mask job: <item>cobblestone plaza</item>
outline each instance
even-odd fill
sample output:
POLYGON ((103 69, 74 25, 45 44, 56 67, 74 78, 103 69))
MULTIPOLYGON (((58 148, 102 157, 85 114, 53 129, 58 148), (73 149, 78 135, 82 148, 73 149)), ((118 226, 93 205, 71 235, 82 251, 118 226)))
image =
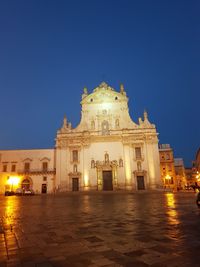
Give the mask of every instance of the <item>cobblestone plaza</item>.
POLYGON ((124 192, 74 193, 67 194, 24 196, 0 196, 0 216, 1 220, 0 231, 0 266, 46 267, 101 266, 130 266, 141 267, 150 266, 154 267, 175 266, 200 266, 200 212, 195 203, 195 194, 191 192, 181 193, 153 192, 130 193, 124 192))

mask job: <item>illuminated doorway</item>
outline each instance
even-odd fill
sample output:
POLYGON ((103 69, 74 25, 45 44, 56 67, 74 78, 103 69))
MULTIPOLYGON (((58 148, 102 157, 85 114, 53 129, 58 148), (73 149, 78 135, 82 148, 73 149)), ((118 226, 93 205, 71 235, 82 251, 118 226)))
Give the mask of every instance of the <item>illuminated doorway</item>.
POLYGON ((30 190, 31 188, 31 183, 29 179, 27 178, 23 180, 21 184, 21 188, 24 190, 30 190))

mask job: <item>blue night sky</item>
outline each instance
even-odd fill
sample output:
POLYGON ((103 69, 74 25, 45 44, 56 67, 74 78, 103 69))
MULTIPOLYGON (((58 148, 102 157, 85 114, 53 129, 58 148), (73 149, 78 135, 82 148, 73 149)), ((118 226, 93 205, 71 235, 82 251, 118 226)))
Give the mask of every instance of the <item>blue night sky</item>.
POLYGON ((0 138, 0 149, 46 148, 53 147, 57 129, 61 126, 64 114, 72 122, 72 126, 76 126, 80 119, 80 104, 83 87, 86 86, 90 92, 103 81, 118 90, 120 82, 124 84, 129 100, 129 108, 132 119, 137 122, 144 109, 148 111, 150 121, 156 124, 160 143, 170 143, 174 150, 175 157, 183 157, 186 165, 190 165, 199 146, 200 134, 199 104, 200 98, 200 1, 187 0, 138 1, 130 0, 74 0, 68 1, 32 0, 1 0, 0 5, 0 118, 1 125, 0 138))

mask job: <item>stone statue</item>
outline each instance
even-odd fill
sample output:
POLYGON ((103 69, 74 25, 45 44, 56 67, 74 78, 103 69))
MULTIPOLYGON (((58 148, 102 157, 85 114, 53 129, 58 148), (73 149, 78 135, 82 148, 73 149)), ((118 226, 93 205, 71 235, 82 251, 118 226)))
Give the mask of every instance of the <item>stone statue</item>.
POLYGON ((93 160, 91 160, 91 168, 95 168, 95 161, 93 160))
POLYGON ((64 115, 63 124, 62 128, 65 129, 67 128, 67 119, 66 115, 64 115))
POLYGON ((87 95, 88 97, 88 91, 86 87, 85 86, 83 90, 82 99, 84 99, 87 95))
POLYGON ((88 90, 85 86, 84 88, 84 94, 87 95, 88 94, 88 90))
POLYGON ((116 119, 115 124, 116 128, 120 127, 119 126, 119 119, 116 119))
POLYGON ((144 110, 144 120, 148 120, 148 114, 146 110, 144 110))
POLYGON ((105 156, 105 163, 108 163, 109 161, 109 155, 106 151, 105 156))
POLYGON ((119 167, 123 167, 123 161, 120 157, 119 162, 119 167))
POLYGON ((120 84, 120 93, 122 93, 123 95, 124 91, 124 85, 122 84, 120 84))
POLYGON ((139 117, 139 125, 142 125, 143 123, 142 119, 143 118, 139 117))

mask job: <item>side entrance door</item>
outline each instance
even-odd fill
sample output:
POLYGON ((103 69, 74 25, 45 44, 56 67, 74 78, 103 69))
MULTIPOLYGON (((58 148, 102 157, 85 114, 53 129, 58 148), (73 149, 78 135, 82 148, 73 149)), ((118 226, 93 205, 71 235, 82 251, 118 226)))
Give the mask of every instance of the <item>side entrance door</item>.
POLYGON ((103 190, 106 191, 112 191, 113 189, 112 175, 112 171, 103 171, 103 190))
POLYGON ((47 185, 46 184, 42 184, 42 193, 45 194, 47 193, 47 185))
POLYGON ((72 191, 79 191, 79 178, 72 178, 72 191))
POLYGON ((137 189, 140 190, 145 190, 144 176, 137 176, 137 189))

